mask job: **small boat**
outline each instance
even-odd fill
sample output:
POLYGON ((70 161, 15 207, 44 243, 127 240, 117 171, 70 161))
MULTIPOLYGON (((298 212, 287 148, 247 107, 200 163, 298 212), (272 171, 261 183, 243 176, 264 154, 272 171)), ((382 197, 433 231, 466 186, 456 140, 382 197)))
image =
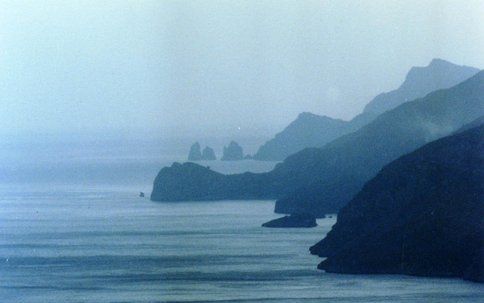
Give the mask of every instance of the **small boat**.
POLYGON ((144 192, 140 192, 139 195, 139 197, 145 197, 145 196, 144 192))

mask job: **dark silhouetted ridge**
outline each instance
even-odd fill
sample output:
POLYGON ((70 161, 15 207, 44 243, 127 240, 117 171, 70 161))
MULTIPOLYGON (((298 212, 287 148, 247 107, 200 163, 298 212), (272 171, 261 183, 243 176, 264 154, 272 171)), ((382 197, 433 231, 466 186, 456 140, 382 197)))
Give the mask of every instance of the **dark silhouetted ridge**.
POLYGON ((482 125, 430 143, 413 152, 402 157, 385 166, 376 176, 366 183, 362 190, 340 212, 336 223, 326 237, 310 249, 312 253, 327 258, 318 267, 329 272, 360 274, 404 274, 426 276, 459 277, 475 281, 484 282, 484 169, 484 126, 482 125))

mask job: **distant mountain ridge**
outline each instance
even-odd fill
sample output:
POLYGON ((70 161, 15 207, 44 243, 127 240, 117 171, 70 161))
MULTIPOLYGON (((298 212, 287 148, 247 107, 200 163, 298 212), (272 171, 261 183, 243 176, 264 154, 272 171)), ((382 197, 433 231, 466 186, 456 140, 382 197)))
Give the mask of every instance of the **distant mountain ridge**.
POLYGON ((360 190, 364 183, 372 177, 386 164, 406 153, 410 152, 431 141, 450 134, 471 121, 484 114, 484 72, 480 72, 469 79, 451 88, 434 92, 421 99, 403 104, 393 110, 384 113, 372 122, 358 130, 335 140, 321 148, 309 148, 293 155, 277 165, 271 172, 258 174, 252 173, 229 175, 221 175, 198 165, 195 174, 193 172, 194 168, 178 164, 175 168, 163 168, 155 179, 151 199, 158 201, 209 200, 230 199, 279 199, 276 203, 276 211, 283 213, 305 213, 317 216, 338 211, 344 205, 360 190))
POLYGON ((349 128, 348 122, 343 120, 335 119, 325 116, 316 115, 308 112, 302 113, 281 132, 277 134, 274 138, 268 141, 262 145, 254 156, 254 159, 259 160, 282 161, 289 155, 297 152, 307 147, 315 147, 330 141, 338 137, 349 128))
POLYGON ((310 249, 311 253, 327 258, 318 267, 329 272, 361 274, 404 274, 428 276, 459 277, 484 283, 484 187, 482 183, 484 179, 484 120, 481 118, 460 130, 455 134, 430 143, 409 154, 405 155, 385 166, 376 176, 366 183, 362 190, 340 211, 337 222, 325 238, 310 249), (470 129, 470 125, 481 125, 470 129))
MULTIPOLYGON (((469 79, 451 88, 439 90, 429 94, 426 97, 405 103, 390 111, 385 112, 372 122, 353 133, 344 136, 333 141, 321 149, 307 149, 287 158, 282 167, 294 170, 296 166, 298 172, 308 171, 315 172, 312 179, 289 195, 279 199, 276 203, 276 212, 283 213, 299 213, 309 211, 316 215, 337 211, 349 201, 361 188, 366 181, 373 176, 386 164, 406 153, 410 152, 431 141, 450 134, 484 114, 484 70, 469 79)), ((294 171, 290 175, 296 175, 294 171)))
POLYGON ((273 138, 262 145, 254 156, 255 160, 282 161, 288 156, 309 147, 322 147, 327 143, 341 136, 355 131, 375 119, 379 114, 392 109, 403 103, 422 97, 435 90, 449 88, 469 78, 477 73, 479 69, 466 66, 460 66, 441 59, 433 59, 426 67, 412 67, 407 74, 404 82, 397 89, 377 96, 367 104, 363 112, 352 119, 348 121, 307 113, 302 113, 282 131, 273 138))
POLYGON ((426 67, 412 67, 406 76, 405 80, 398 89, 378 95, 366 105, 363 112, 368 113, 380 114, 384 112, 392 109, 403 103, 422 97, 431 92, 436 90, 449 88, 469 78, 479 72, 479 69, 467 66, 460 66, 441 59, 433 59, 426 67))

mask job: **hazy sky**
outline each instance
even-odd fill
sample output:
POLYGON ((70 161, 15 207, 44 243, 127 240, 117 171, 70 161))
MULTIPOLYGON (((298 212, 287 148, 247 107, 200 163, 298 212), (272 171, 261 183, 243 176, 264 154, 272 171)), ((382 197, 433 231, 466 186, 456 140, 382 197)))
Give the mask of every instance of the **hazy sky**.
POLYGON ((484 1, 209 1, 0 1, 0 133, 87 132, 97 131, 148 132, 165 136, 216 134, 223 136, 239 132, 245 134, 255 131, 266 134, 278 130, 304 111, 347 119, 357 114, 374 95, 398 87, 411 65, 426 65, 434 57, 480 68, 484 68, 484 1))

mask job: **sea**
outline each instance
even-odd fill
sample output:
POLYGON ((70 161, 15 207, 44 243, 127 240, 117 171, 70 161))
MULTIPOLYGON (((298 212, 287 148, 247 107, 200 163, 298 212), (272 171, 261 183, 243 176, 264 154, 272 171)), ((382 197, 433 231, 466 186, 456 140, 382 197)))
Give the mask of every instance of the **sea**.
MULTIPOLYGON (((305 302, 484 302, 484 286, 480 284, 454 279, 428 278, 397 275, 347 275, 326 273, 317 269, 320 258, 309 254, 308 248, 324 237, 336 220, 335 216, 318 220, 318 227, 307 229, 263 229, 260 224, 280 216, 274 213, 274 201, 232 201, 158 203, 149 200, 153 180, 160 168, 185 158, 179 153, 167 153, 150 145, 134 149, 125 149, 115 144, 53 147, 45 144, 32 149, 20 144, 2 144, 0 152, 0 278, 0 302, 39 303, 76 302, 110 303, 185 302, 245 302, 305 302), (138 197, 142 191, 147 196, 138 197)), ((252 171, 260 172, 272 169, 276 162, 239 161, 200 163, 225 173, 252 171)))

